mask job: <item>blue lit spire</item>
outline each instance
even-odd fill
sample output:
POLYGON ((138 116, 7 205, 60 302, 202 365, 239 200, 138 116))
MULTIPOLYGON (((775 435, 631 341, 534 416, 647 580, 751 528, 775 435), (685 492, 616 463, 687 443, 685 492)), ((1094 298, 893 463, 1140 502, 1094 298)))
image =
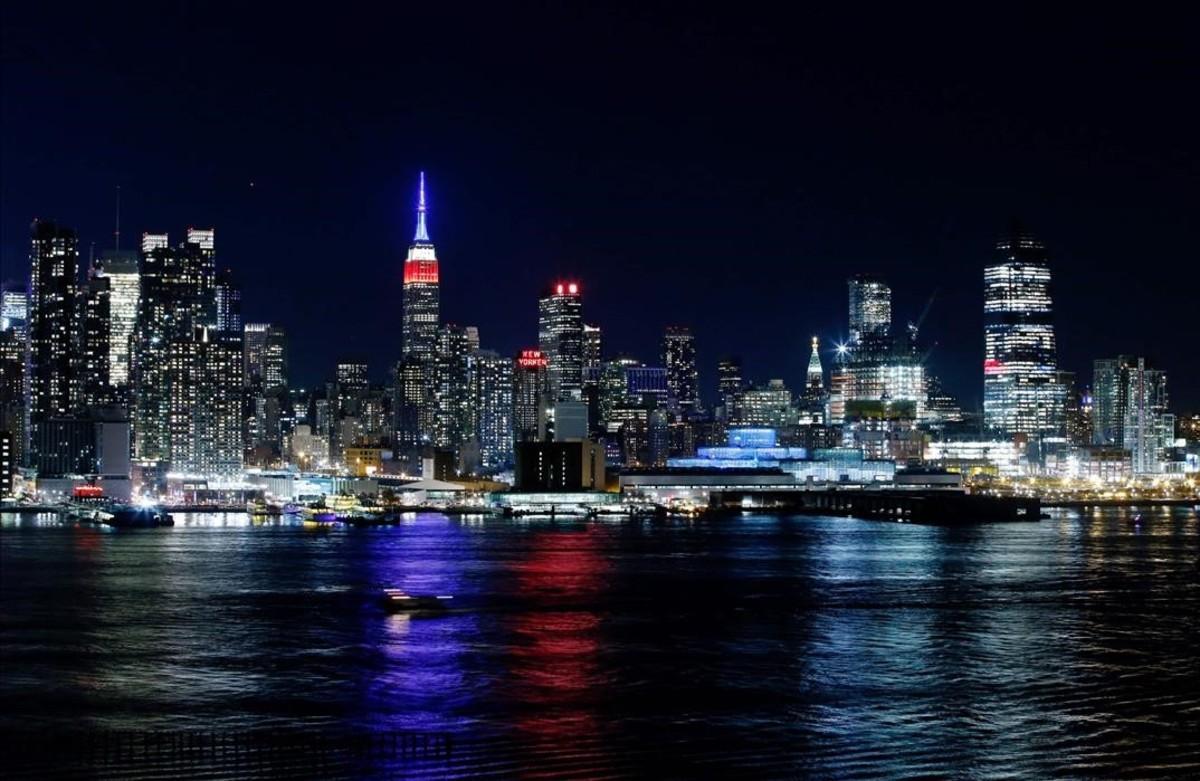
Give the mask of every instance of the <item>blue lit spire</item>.
POLYGON ((420 172, 419 199, 416 232, 415 231, 414 241, 429 242, 430 240, 427 229, 426 220, 426 208, 425 187, 424 172, 420 172))

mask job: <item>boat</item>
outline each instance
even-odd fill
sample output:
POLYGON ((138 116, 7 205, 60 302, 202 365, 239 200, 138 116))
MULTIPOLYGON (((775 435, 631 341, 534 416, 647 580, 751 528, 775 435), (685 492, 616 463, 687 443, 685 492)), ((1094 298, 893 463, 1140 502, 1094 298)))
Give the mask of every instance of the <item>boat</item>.
POLYGON ((155 507, 138 507, 125 506, 112 508, 110 517, 103 519, 103 523, 118 528, 149 528, 169 526, 174 526, 174 520, 171 515, 155 507))
POLYGON ((394 612, 437 612, 447 609, 453 597, 446 595, 415 595, 409 594, 400 589, 384 589, 383 601, 386 608, 394 612))

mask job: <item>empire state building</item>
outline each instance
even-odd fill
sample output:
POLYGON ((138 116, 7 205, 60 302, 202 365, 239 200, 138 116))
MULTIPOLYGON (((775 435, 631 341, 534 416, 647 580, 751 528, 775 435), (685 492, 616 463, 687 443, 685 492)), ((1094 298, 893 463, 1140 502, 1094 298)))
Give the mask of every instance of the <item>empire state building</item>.
POLYGON ((426 201, 424 175, 423 171, 420 176, 419 198, 416 229, 413 242, 409 248, 404 267, 403 310, 403 358, 432 362, 436 356, 438 344, 439 318, 439 269, 434 246, 429 237, 426 221, 426 201))

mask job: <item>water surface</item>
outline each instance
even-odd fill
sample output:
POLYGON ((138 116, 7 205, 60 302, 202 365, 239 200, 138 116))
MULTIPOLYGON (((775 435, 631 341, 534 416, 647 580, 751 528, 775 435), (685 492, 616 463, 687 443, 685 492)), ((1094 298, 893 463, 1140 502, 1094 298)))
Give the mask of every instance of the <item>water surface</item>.
MULTIPOLYGON (((1134 525, 1127 511, 1056 511, 1048 522, 950 529, 819 517, 747 516, 696 522, 519 520, 421 515, 393 528, 325 531, 293 523, 253 524, 243 515, 183 515, 170 529, 121 531, 59 524, 50 517, 4 517, 0 526, 0 732, 31 729, 414 730, 452 733, 456 749, 450 762, 371 765, 369 773, 430 775, 719 776, 826 777, 1178 777, 1200 775, 1200 524, 1194 510, 1161 508, 1134 525), (389 615, 378 605, 379 588, 455 595, 456 612, 435 619, 389 615)), ((217 768, 210 777, 244 777, 244 772, 217 768)))

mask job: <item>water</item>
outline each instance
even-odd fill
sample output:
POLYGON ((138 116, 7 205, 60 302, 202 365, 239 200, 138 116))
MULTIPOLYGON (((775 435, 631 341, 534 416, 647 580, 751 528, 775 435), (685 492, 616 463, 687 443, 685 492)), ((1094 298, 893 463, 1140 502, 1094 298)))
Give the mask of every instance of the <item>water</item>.
MULTIPOLYGON (((59 525, 53 519, 5 516, 0 525, 0 731, 86 729, 420 731, 453 735, 451 759, 384 761, 325 769, 320 775, 543 776, 942 777, 1183 777, 1200 775, 1200 523, 1192 509, 1160 509, 1135 526, 1127 511, 1057 511, 1048 522, 948 529, 831 518, 756 516, 697 522, 580 522, 419 516, 396 528, 324 531, 291 523, 253 525, 245 515, 180 516, 174 529, 120 531, 59 525), (376 600, 383 586, 454 595, 458 611, 435 619, 388 615, 376 600)), ((247 778, 246 770, 212 764, 208 777, 247 778)))

